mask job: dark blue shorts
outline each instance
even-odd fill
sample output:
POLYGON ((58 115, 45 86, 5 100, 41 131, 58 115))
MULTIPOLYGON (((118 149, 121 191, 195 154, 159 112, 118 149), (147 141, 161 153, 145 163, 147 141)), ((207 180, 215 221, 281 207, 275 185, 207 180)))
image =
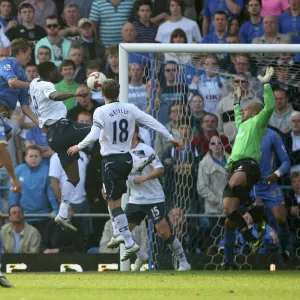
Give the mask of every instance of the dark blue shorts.
POLYGON ((119 200, 123 194, 127 192, 127 186, 126 182, 130 173, 132 169, 133 163, 133 159, 130 153, 115 154, 112 154, 107 156, 103 156, 102 161, 102 176, 103 188, 108 200, 109 199, 114 200, 119 200))
POLYGON ((68 119, 61 119, 54 124, 48 127, 47 140, 50 147, 53 151, 57 153, 61 163, 63 167, 64 167, 70 164, 75 160, 79 160, 79 153, 77 153, 73 156, 68 156, 67 151, 71 146, 78 145, 89 133, 91 129, 90 125, 78 123, 72 120, 68 119))

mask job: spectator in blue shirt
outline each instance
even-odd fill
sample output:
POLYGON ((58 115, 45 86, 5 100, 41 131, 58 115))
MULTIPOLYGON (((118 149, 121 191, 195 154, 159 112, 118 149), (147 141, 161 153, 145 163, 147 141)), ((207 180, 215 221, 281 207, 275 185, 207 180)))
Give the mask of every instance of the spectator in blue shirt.
POLYGON ((247 9, 249 13, 250 17, 250 20, 242 25, 239 32, 242 43, 248 43, 250 44, 254 38, 262 36, 264 33, 262 25, 263 25, 263 19, 260 14, 262 8, 261 4, 261 0, 248 0, 247 9))
POLYGON ((228 20, 227 14, 223 11, 216 11, 214 15, 214 19, 213 22, 215 27, 214 32, 212 32, 204 36, 203 43, 214 44, 221 44, 226 43, 227 28, 228 20))
MULTIPOLYGON (((16 176, 22 184, 22 191, 19 193, 10 193, 10 205, 20 205, 23 209, 25 214, 45 214, 51 217, 56 215, 58 211, 58 204, 50 184, 49 173, 49 167, 41 163, 41 152, 39 147, 35 145, 32 145, 26 148, 25 163, 18 166, 15 171, 16 172, 16 176)), ((32 225, 40 231, 42 234, 50 218, 39 218, 37 217, 28 219, 27 222, 32 225)))
POLYGON ((285 34, 289 35, 293 44, 299 44, 300 42, 300 1, 296 0, 289 0, 290 7, 289 11, 281 14, 278 18, 279 32, 285 34))
POLYGON ((41 152, 42 162, 44 164, 48 166, 49 166, 50 162, 50 158, 54 153, 53 151, 48 144, 47 140, 46 133, 42 132, 41 128, 37 127, 33 127, 27 132, 26 137, 25 146, 28 147, 28 146, 33 144, 38 146, 41 152))
POLYGON ((13 16, 11 15, 12 11, 12 5, 11 1, 7 0, 4 0, 0 1, 0 23, 3 28, 5 33, 10 29, 15 27, 18 25, 18 21, 16 16, 13 16))
POLYGON ((216 11, 224 11, 228 17, 229 18, 233 16, 231 15, 239 15, 241 12, 244 6, 244 0, 226 0, 228 1, 220 0, 207 0, 206 5, 204 9, 204 14, 202 28, 202 32, 203 36, 209 33, 209 32, 213 32, 214 28, 213 24, 211 23, 211 19, 214 15, 216 11))

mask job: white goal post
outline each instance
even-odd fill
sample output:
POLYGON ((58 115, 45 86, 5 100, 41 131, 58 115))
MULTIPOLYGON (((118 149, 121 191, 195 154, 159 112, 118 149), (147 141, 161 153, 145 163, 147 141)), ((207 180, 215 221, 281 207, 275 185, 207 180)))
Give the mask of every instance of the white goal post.
MULTIPOLYGON (((152 44, 144 43, 119 43, 119 72, 120 94, 119 99, 123 102, 128 102, 128 94, 129 80, 128 76, 129 70, 129 53, 139 53, 143 52, 152 53, 192 53, 196 54, 207 53, 245 53, 249 54, 254 53, 300 53, 300 44, 226 44, 171 44, 150 43, 152 44)), ((120 262, 120 271, 130 271, 130 263, 128 259, 125 263, 120 262)), ((122 206, 124 207, 128 201, 128 193, 122 197, 122 206)), ((124 245, 120 249, 120 255, 122 256, 124 252, 124 245)))

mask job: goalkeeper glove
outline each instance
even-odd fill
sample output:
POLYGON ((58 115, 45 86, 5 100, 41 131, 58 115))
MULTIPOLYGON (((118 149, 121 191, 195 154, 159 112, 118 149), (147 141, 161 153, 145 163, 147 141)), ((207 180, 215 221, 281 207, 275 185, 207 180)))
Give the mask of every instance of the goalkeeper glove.
POLYGON ((260 74, 257 78, 261 81, 260 82, 264 84, 269 83, 274 73, 274 68, 272 67, 268 67, 266 70, 266 72, 264 76, 262 77, 260 74))
POLYGON ((233 104, 235 104, 233 105, 240 104, 241 98, 241 89, 239 86, 234 89, 233 98, 233 102, 234 100, 233 104))

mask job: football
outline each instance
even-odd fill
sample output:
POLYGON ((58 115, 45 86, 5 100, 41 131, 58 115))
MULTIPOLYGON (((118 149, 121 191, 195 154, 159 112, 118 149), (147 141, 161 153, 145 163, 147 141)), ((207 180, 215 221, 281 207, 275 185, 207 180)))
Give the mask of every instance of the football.
POLYGON ((94 72, 90 74, 87 79, 87 86, 93 91, 100 92, 102 89, 102 85, 105 80, 106 80, 106 76, 103 73, 99 72, 94 72))

